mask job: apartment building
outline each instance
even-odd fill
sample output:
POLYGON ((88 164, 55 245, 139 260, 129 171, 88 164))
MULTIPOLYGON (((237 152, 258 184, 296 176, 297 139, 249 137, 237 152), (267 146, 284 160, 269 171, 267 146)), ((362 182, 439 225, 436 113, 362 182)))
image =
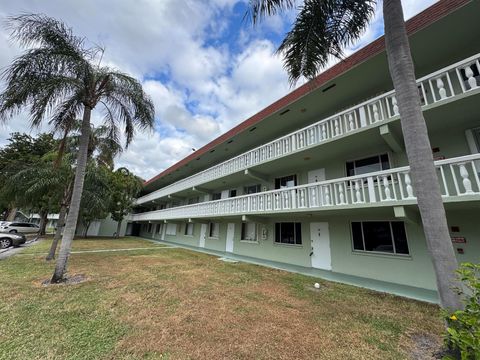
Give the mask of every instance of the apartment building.
MULTIPOLYGON (((208 144, 147 182, 127 225, 127 233, 252 260, 327 278, 430 301, 437 300, 435 277, 424 236, 408 165, 395 95, 390 81, 383 37, 376 40, 208 144)), ((421 102, 428 129, 452 239, 459 262, 479 262, 480 258, 480 74, 480 1, 441 0, 407 22, 421 102)))

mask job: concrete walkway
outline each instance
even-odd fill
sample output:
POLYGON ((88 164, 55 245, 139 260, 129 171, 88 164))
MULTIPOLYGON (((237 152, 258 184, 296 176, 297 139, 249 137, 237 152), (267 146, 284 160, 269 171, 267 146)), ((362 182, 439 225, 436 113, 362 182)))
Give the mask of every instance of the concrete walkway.
MULTIPOLYGON (((166 245, 165 243, 165 246, 154 247, 138 248, 132 248, 110 249, 105 249, 89 250, 71 251, 70 254, 94 253, 115 252, 127 251, 148 250, 162 250, 175 249, 176 247, 177 246, 166 245)), ((30 256, 47 255, 47 253, 29 253, 27 254, 21 254, 19 255, 26 256, 30 256)))
POLYGON ((305 275, 330 281, 337 282, 360 287, 384 293, 389 293, 404 297, 426 302, 439 304, 438 296, 436 291, 423 289, 405 285, 391 283, 373 279, 366 278, 324 270, 299 266, 295 265, 272 261, 245 256, 224 252, 191 246, 164 241, 145 238, 141 239, 185 249, 217 256, 253 264, 305 275))

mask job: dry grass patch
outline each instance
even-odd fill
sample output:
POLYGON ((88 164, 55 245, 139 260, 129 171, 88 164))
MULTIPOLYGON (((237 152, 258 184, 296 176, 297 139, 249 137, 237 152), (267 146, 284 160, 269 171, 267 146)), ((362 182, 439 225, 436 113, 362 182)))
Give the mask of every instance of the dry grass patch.
MULTIPOLYGON (((10 334, 28 328, 30 333, 37 334, 44 340, 22 345, 22 358, 187 359, 407 359, 413 352, 412 335, 422 334, 437 340, 443 327, 436 306, 280 271, 242 263, 227 263, 218 261, 216 257, 180 249, 165 250, 142 250, 126 253, 96 253, 72 255, 69 272, 86 274, 90 281, 75 286, 43 289, 32 286, 32 282, 49 275, 53 265, 46 264, 39 258, 16 257, 0 263, 0 272, 6 270, 10 278, 0 280, 0 301, 5 301, 14 295, 16 301, 8 307, 9 311, 0 310, 0 358, 8 358, 5 351, 13 349, 15 342, 10 334), (58 311, 59 318, 46 327, 36 314, 28 322, 24 304, 30 304, 27 309, 47 314, 58 311), (72 339, 72 329, 61 324, 73 315, 73 326, 79 331, 84 346, 82 350, 72 339), (321 291, 311 291, 315 282, 321 282, 321 291), (22 274, 16 274, 15 268, 27 267, 22 274), (9 323, 16 315, 17 321, 9 323)), ((134 247, 144 247, 145 242, 137 242, 134 247)))

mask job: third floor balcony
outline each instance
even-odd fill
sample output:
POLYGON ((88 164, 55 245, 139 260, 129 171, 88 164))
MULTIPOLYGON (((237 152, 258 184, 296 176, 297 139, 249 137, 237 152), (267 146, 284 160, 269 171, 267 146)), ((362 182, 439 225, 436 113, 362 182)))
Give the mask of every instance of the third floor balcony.
MULTIPOLYGON (((181 191, 194 188, 233 174, 243 172, 248 169, 272 161, 330 142, 349 136, 386 123, 399 120, 398 107, 394 91, 390 91, 381 95, 335 114, 308 126, 255 148, 242 154, 178 181, 172 184, 152 192, 137 199, 138 205, 147 203, 181 191)), ((480 53, 439 70, 417 80, 423 110, 426 111, 430 109, 480 92, 480 53)))

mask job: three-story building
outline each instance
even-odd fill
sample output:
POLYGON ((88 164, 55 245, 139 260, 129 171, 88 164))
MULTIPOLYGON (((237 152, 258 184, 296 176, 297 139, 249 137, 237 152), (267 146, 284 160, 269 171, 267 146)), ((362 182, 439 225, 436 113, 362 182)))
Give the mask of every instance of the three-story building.
MULTIPOLYGON (((208 144, 147 182, 128 225, 127 233, 214 251, 327 278, 436 302, 435 275, 424 237, 404 145, 395 95, 389 74, 383 37, 376 40, 208 144)), ((480 39, 480 2, 464 0, 441 0, 407 22, 419 91, 430 138, 452 238, 459 262, 480 262, 480 180, 480 39)))

